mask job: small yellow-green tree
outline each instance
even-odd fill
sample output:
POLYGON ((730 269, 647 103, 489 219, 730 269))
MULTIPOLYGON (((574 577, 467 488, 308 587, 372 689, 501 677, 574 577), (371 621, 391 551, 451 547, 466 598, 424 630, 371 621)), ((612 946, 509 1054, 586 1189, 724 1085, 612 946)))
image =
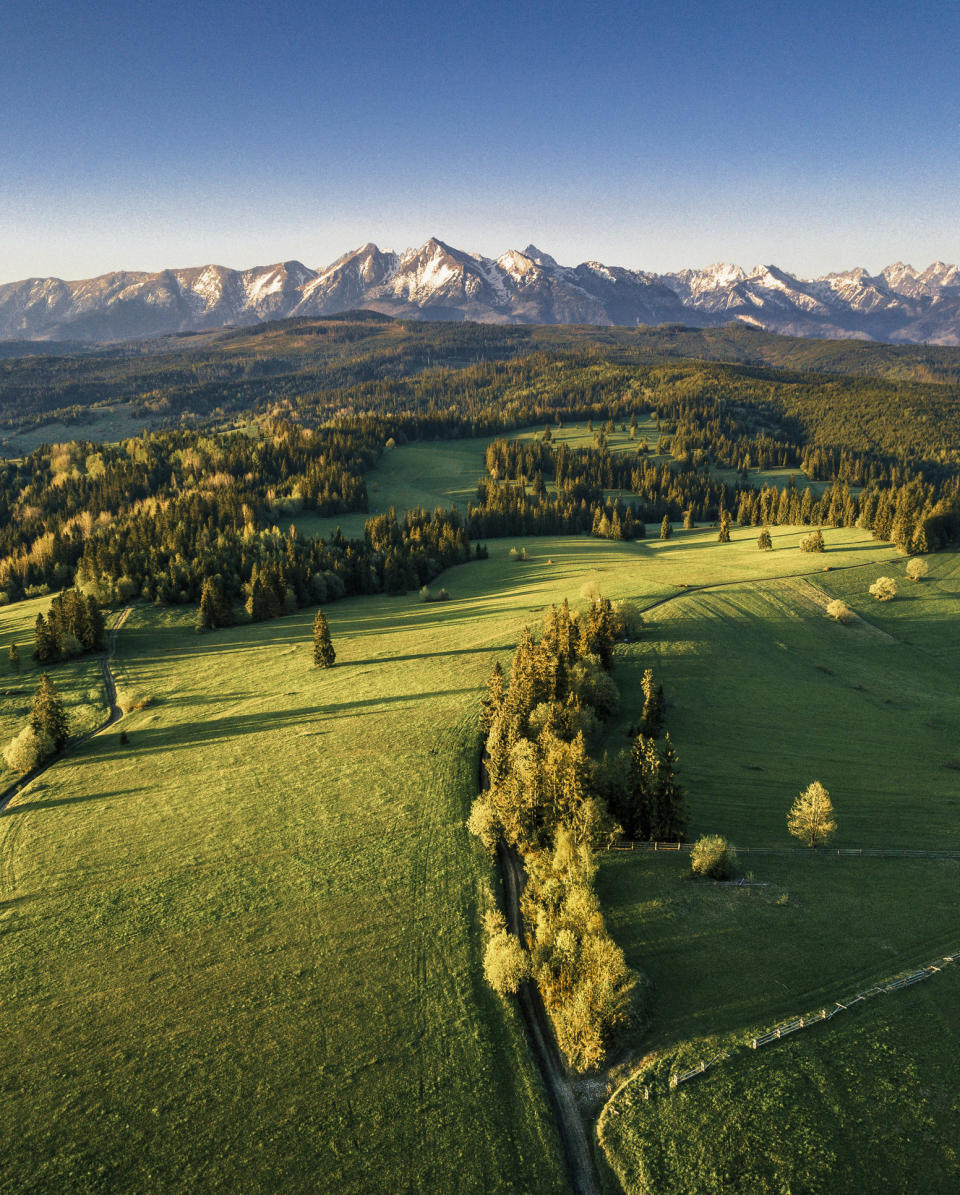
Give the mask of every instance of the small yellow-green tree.
POLYGON ((853 617, 853 612, 846 602, 841 599, 834 599, 826 606, 826 612, 829 616, 842 623, 849 623, 853 617))
POLYGON ((795 800, 788 814, 787 823, 789 832, 810 847, 822 845, 835 833, 837 826, 833 816, 834 811, 828 790, 818 781, 814 781, 795 800))
POLYGON ((929 572, 929 566, 927 562, 919 557, 915 557, 908 562, 906 568, 906 575, 911 581, 918 582, 923 578, 927 576, 929 572))
POLYGON ((880 601, 888 601, 894 599, 897 593, 897 584, 894 578, 887 576, 880 576, 875 582, 870 585, 869 590, 870 594, 880 601))

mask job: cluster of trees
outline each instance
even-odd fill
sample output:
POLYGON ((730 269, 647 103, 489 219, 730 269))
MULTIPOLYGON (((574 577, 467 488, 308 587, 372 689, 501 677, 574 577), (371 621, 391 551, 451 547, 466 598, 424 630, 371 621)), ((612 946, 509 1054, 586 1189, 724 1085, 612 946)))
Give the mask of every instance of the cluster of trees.
POLYGON ((29 721, 20 733, 13 738, 4 751, 4 758, 9 768, 22 775, 32 771, 65 747, 69 737, 68 721, 63 701, 48 675, 43 673, 35 694, 29 721))
MULTIPOLYGON (((619 694, 609 672, 622 621, 609 601, 600 597, 583 617, 571 612, 567 602, 548 611, 539 643, 525 629, 513 658, 508 680, 496 665, 481 714, 488 785, 474 803, 468 825, 491 850, 500 842, 522 856, 528 876, 522 903, 529 947, 529 972, 536 979, 566 1058, 576 1069, 587 1069, 602 1060, 610 1031, 628 1016, 635 979, 606 929, 593 886, 593 849, 610 843, 619 831, 605 804, 597 782, 597 766, 587 750, 600 722, 618 710, 619 694)), ((505 939, 505 926, 491 925, 487 948, 487 972, 500 991, 512 990, 507 976, 518 982, 526 975, 516 946, 505 939)))
POLYGON ((106 647, 105 623, 99 603, 93 595, 85 595, 76 588, 62 592, 53 599, 46 617, 38 612, 34 630, 35 642, 33 657, 43 664, 81 655, 86 652, 103 651, 106 647))

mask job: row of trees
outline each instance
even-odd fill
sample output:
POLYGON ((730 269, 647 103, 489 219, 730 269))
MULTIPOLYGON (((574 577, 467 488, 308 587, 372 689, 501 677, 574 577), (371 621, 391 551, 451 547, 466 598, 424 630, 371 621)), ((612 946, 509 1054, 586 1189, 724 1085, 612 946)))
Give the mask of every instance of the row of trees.
POLYGON ((499 992, 514 991, 528 974, 536 980, 563 1051, 571 1065, 584 1071, 602 1061, 612 1030, 629 1015, 636 980, 606 928, 593 885, 595 848, 609 844, 620 831, 606 806, 588 746, 600 723, 618 710, 619 694, 610 673, 614 644, 623 633, 623 615, 606 599, 598 598, 583 617, 571 612, 567 602, 548 611, 539 643, 525 630, 514 654, 508 678, 495 666, 481 712, 487 786, 474 802, 468 826, 491 850, 499 843, 521 855, 528 876, 522 899, 528 954, 495 915, 488 919, 485 972, 499 992))

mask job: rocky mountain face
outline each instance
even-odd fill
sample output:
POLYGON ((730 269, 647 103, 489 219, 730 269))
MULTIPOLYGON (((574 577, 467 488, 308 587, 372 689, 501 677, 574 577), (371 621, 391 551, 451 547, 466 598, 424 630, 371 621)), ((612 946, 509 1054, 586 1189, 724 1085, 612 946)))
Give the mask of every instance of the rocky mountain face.
POLYGON ((535 323, 622 325, 673 323, 708 326, 739 320, 770 331, 798 335, 960 345, 960 268, 937 261, 921 272, 898 261, 874 276, 860 268, 805 281, 769 264, 747 270, 726 264, 662 275, 590 262, 565 267, 532 245, 491 259, 434 240, 398 255, 368 244, 315 271, 296 261, 239 271, 213 265, 154 273, 120 272, 78 282, 36 278, 0 286, 0 339, 112 341, 290 317, 326 315, 362 307, 409 318, 535 323))

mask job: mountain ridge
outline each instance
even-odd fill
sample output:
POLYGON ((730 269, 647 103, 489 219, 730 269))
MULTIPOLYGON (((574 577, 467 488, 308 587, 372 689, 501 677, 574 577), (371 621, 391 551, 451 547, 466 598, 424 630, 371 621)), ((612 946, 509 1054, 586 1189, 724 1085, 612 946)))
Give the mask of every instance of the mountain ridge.
POLYGON ((566 267, 532 244, 488 259, 432 237, 421 246, 398 253, 369 242, 316 270, 294 259, 239 271, 216 264, 157 271, 115 271, 87 279, 32 278, 0 285, 0 340, 72 340, 98 343, 256 323, 279 318, 328 315, 352 309, 368 309, 397 317, 507 323, 631 326, 678 323, 707 328, 734 321, 787 335, 960 345, 960 267, 937 260, 923 270, 895 261, 873 276, 862 266, 806 280, 769 263, 748 269, 727 262, 662 274, 590 261, 566 267))

